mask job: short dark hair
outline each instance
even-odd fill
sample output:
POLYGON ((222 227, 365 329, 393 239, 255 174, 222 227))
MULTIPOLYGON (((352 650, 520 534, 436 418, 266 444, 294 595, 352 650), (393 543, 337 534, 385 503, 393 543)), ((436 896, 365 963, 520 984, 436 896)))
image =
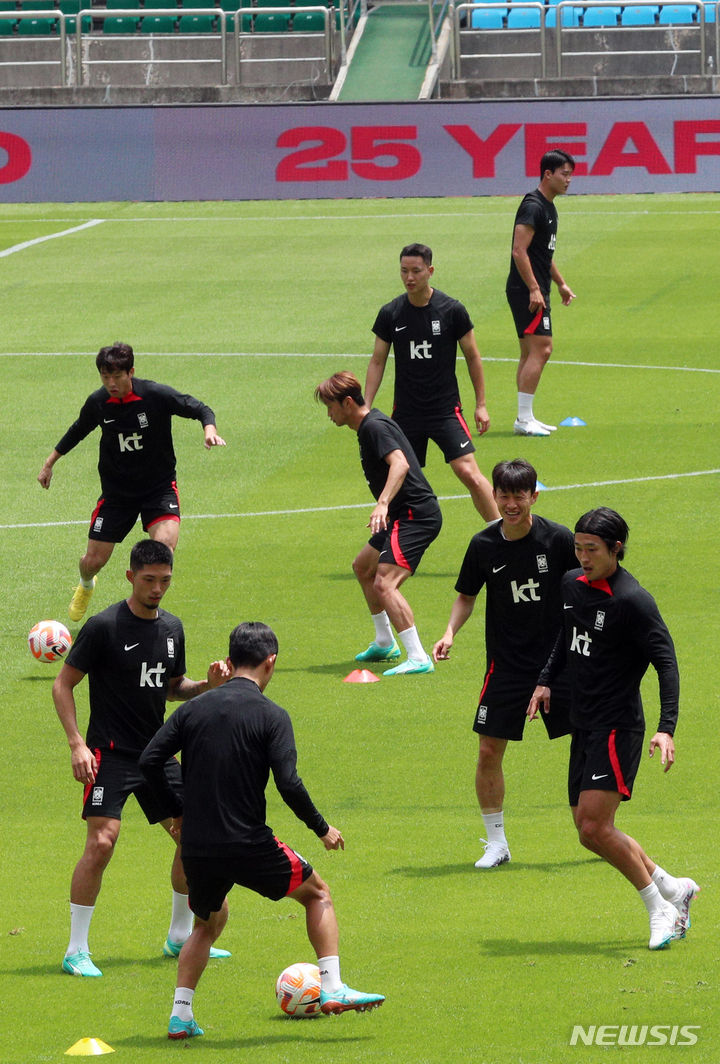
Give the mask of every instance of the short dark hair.
POLYGON ((151 565, 169 565, 172 570, 173 563, 173 552, 168 545, 158 540, 148 539, 137 542, 131 550, 130 559, 130 569, 134 572, 151 565))
POLYGON ((584 513, 576 523, 574 532, 597 536, 603 540, 610 550, 617 555, 618 561, 624 558, 629 532, 628 525, 619 513, 607 507, 600 507, 584 513), (620 549, 616 551, 616 546, 618 542, 622 543, 620 549))
POLYGON ((411 243, 403 248, 400 253, 400 259, 410 256, 415 257, 421 257, 427 266, 432 265, 432 260, 433 254, 430 247, 421 243, 411 243))
POLYGON ((128 344, 117 341, 113 344, 101 348, 96 357, 96 367, 100 372, 105 371, 109 372, 120 371, 128 372, 134 365, 134 355, 133 348, 128 344))
POLYGON ((534 494, 537 484, 537 475, 533 466, 524 459, 517 458, 513 460, 502 461, 496 464, 492 472, 492 482, 494 491, 502 490, 511 493, 526 491, 534 494))
POLYGON ((250 666, 258 666, 270 656, 278 653, 278 643, 276 635, 270 627, 261 622, 244 622, 237 625, 230 634, 229 645, 229 657, 233 667, 250 666))
POLYGON ((362 392, 362 387, 358 379, 351 373, 347 371, 342 371, 334 374, 316 387, 314 395, 316 400, 328 404, 334 401, 342 402, 345 398, 350 397, 359 406, 364 406, 365 402, 362 392))
POLYGON ((569 165, 574 172, 576 164, 573 156, 561 149, 554 149, 543 154, 540 163, 540 178, 542 179, 547 170, 554 172, 565 165, 569 165))

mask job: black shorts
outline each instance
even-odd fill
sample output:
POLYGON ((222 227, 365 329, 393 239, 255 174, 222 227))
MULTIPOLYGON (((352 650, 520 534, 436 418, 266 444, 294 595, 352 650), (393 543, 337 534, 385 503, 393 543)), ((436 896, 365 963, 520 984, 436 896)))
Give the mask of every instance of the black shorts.
POLYGON ((446 463, 468 454, 475 452, 470 430, 464 418, 461 405, 457 404, 452 411, 443 416, 428 418, 422 420, 393 416, 404 432, 414 451, 421 466, 425 466, 428 440, 434 441, 443 453, 446 463))
MULTIPOLYGON (((536 673, 531 675, 500 672, 491 664, 484 682, 474 720, 473 729, 477 734, 515 741, 522 740, 524 727, 527 720, 526 713, 530 699, 537 684, 536 673)), ((550 714, 540 713, 550 739, 569 734, 572 729, 569 721, 570 699, 570 687, 561 680, 552 687, 550 714)))
POLYGON ((522 338, 527 335, 552 336, 552 329, 549 294, 543 293, 546 303, 546 307, 536 312, 531 312, 528 305, 529 301, 528 289, 506 289, 506 297, 512 313, 518 337, 522 338))
MULTIPOLYGON (((130 794, 134 794, 149 823, 154 824, 167 819, 173 815, 173 810, 167 806, 165 798, 159 798, 149 785, 138 767, 138 755, 120 753, 116 751, 94 749, 94 754, 98 763, 98 770, 94 783, 86 786, 84 791, 82 816, 84 820, 90 816, 107 817, 120 820, 125 802, 130 794)), ((175 791, 182 791, 182 776, 180 764, 174 757, 165 764, 165 777, 175 791)))
POLYGON ((642 755, 644 731, 615 730, 587 731, 575 729, 572 736, 568 776, 568 788, 569 804, 574 807, 578 804, 580 793, 585 790, 605 790, 619 792, 623 801, 629 800, 642 755))
POLYGON ((100 496, 91 517, 89 539, 106 542, 119 543, 127 536, 140 515, 144 530, 148 531, 154 523, 169 520, 180 521, 180 510, 179 497, 176 482, 174 481, 164 490, 136 501, 111 502, 100 496))
POLYGON ((219 911, 227 894, 235 884, 248 888, 271 900, 277 901, 293 892, 313 874, 313 868, 303 857, 274 837, 267 842, 244 852, 242 856, 212 857, 183 856, 183 865, 189 888, 189 904, 192 911, 203 920, 208 920, 211 913, 219 911))
POLYGON ((435 510, 419 516, 408 510, 405 515, 393 521, 388 530, 374 534, 369 541, 369 545, 381 553, 377 564, 394 564, 414 573, 426 549, 439 534, 442 524, 442 517, 439 506, 435 510))

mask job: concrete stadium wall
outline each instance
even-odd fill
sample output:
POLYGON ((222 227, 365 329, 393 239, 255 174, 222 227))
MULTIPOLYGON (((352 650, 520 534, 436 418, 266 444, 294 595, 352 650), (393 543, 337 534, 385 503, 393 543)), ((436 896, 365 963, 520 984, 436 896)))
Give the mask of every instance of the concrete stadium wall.
POLYGON ((716 98, 679 98, 467 102, 447 101, 407 104, 317 104, 210 106, 0 108, 0 198, 6 202, 137 200, 231 200, 521 194, 537 176, 538 159, 548 147, 563 146, 579 161, 572 191, 582 193, 720 191, 720 117, 716 98))

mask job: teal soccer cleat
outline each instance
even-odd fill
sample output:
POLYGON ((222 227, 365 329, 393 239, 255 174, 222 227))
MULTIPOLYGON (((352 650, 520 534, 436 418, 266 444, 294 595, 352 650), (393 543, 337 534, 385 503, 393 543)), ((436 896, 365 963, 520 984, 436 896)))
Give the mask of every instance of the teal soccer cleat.
POLYGON ((407 674, 421 674, 434 672, 434 663, 428 655, 424 661, 410 658, 398 665, 383 672, 383 675, 388 676, 407 674))
POLYGON ((392 645, 386 646, 382 646, 374 641, 370 644, 366 650, 356 655, 355 660, 359 662, 374 662, 391 661, 395 660, 401 656, 401 651, 396 640, 393 639, 392 645))
POLYGON ((199 1026, 195 1020, 184 1021, 173 1015, 170 1019, 168 1031, 168 1038, 176 1040, 185 1039, 204 1035, 204 1031, 199 1026))
POLYGON ((320 995, 320 1009, 325 1014, 337 1014, 347 1011, 365 1011, 375 1009, 382 1005, 385 1000, 383 995, 365 993, 354 990, 343 984, 336 992, 332 993, 321 990, 320 995))
MULTIPOLYGON (((178 957, 184 943, 176 943, 167 938, 163 946, 163 955, 170 957, 178 957)), ((209 955, 211 959, 226 958, 232 956, 231 952, 223 949, 211 947, 209 955)))
POLYGON ((99 970, 91 960, 89 952, 80 950, 72 954, 68 955, 63 959, 62 966, 62 970, 68 974, 81 977, 101 977, 103 973, 99 970))

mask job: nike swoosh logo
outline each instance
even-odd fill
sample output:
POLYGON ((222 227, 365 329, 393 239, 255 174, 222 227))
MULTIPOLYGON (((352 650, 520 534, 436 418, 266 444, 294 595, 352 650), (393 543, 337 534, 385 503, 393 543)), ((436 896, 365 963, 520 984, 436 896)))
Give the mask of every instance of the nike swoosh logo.
POLYGON ((593 774, 591 778, 594 781, 599 780, 603 778, 607 778, 609 774, 603 774, 599 775, 593 774))
POLYGON ((461 444, 461 449, 467 447, 471 441, 469 439, 461 444))
POLYGON ((494 567, 493 565, 492 571, 493 573, 497 573, 501 571, 505 568, 506 568, 506 564, 499 567, 494 567))
POLYGON ((139 646, 139 642, 131 645, 125 645, 124 648, 125 651, 129 651, 133 649, 138 646, 139 646))
POLYGON ((177 509, 179 505, 175 504, 169 504, 169 508, 173 509, 177 509))
POLYGON ((104 422, 102 423, 107 424, 114 423, 115 419, 104 419, 104 422))
POLYGON ((571 605, 563 604, 563 609, 568 610, 566 609, 571 609, 574 607, 571 605))
POLYGON ((403 326, 401 327, 395 327, 395 332, 397 332, 405 330, 407 327, 408 326, 403 326))

